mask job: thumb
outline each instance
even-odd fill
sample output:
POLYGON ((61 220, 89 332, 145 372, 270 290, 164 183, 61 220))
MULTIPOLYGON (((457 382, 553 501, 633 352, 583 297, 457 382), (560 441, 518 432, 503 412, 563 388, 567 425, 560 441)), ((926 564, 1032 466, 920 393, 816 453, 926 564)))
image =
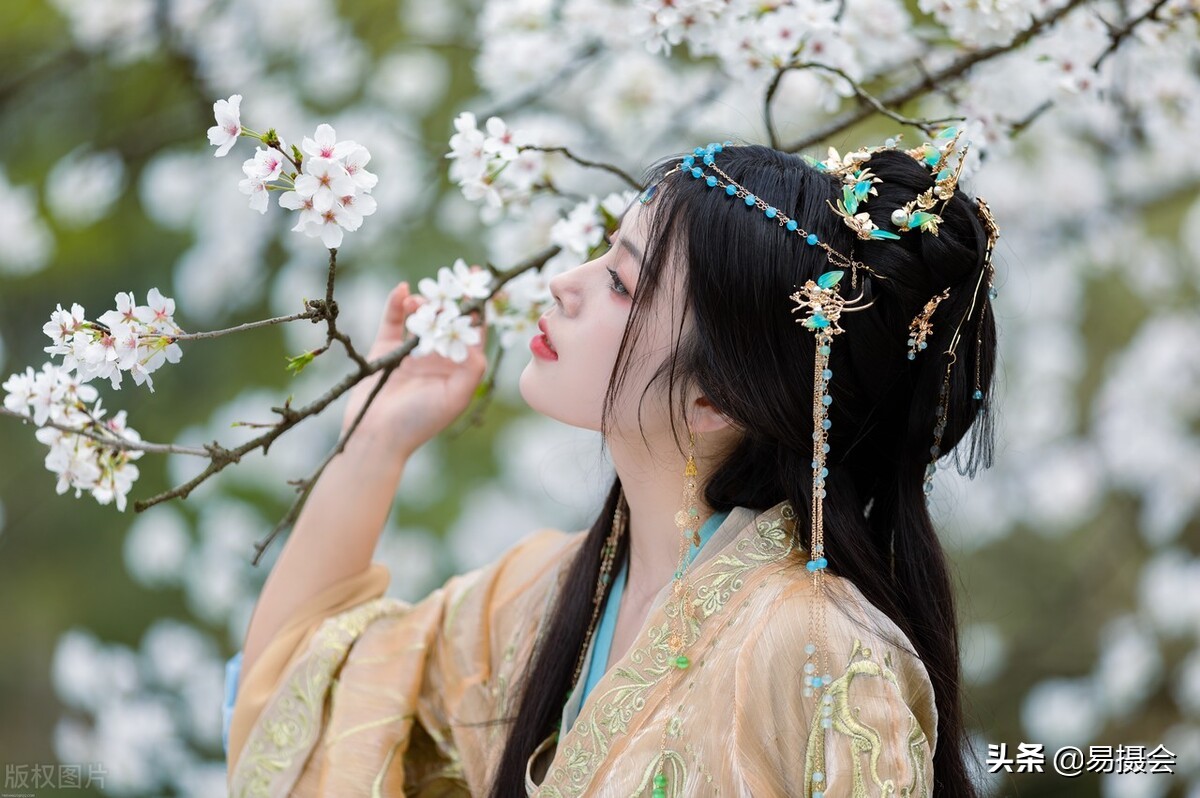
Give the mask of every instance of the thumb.
POLYGON ((419 294, 411 294, 407 282, 402 282, 393 289, 389 294, 384 316, 381 327, 395 332, 405 330, 407 318, 427 301, 425 297, 419 294))
POLYGON ((386 301, 383 322, 385 326, 402 326, 408 312, 406 308, 410 294, 407 281, 403 281, 390 291, 386 301))

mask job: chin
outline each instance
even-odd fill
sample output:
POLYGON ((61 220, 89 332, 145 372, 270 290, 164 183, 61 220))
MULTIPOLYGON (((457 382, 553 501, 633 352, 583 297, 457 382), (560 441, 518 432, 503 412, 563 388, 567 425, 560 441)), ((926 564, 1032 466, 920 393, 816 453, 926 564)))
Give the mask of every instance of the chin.
POLYGON ((539 364, 531 360, 521 373, 518 382, 519 394, 531 409, 546 417, 577 428, 599 431, 599 410, 594 411, 595 418, 590 417, 580 402, 576 401, 571 391, 559 380, 557 384, 542 374, 537 373, 539 364))

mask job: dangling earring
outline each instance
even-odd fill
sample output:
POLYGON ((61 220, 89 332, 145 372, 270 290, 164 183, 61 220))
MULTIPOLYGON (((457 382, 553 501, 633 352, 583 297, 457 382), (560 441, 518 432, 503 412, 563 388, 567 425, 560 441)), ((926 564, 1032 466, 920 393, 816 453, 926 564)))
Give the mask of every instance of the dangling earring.
MULTIPOLYGON (((671 595, 667 601, 668 608, 667 615, 672 616, 670 609, 673 603, 676 628, 670 632, 667 638, 667 646, 675 666, 681 670, 690 667, 690 659, 682 652, 691 643, 690 634, 693 630, 692 618, 694 611, 691 595, 693 590, 690 578, 690 562, 689 551, 692 546, 699 548, 701 543, 699 533, 701 524, 697 502, 697 482, 698 472, 695 459, 695 435, 689 426, 689 450, 684 470, 682 505, 674 517, 679 532, 679 561, 674 576, 671 595)), ((660 741, 659 765, 653 780, 656 796, 667 787, 667 777, 663 770, 668 723, 664 725, 660 741)))

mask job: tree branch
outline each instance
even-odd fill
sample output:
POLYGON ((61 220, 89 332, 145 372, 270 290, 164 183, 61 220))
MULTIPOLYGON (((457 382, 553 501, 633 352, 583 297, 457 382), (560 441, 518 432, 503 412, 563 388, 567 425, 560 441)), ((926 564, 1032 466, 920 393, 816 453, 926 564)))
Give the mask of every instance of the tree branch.
MULTIPOLYGON (((116 432, 100 425, 106 432, 100 433, 84 428, 75 428, 48 419, 41 427, 50 427, 65 432, 94 440, 110 448, 126 450, 134 450, 156 454, 183 454, 207 457, 210 451, 201 448, 171 444, 158 444, 141 441, 135 441, 119 436, 116 432)), ((33 423, 33 418, 0 406, 0 415, 11 417, 19 420, 24 423, 33 423)))
MULTIPOLYGON (((1020 32, 1009 43, 980 49, 957 58, 941 69, 924 75, 918 80, 884 94, 877 100, 884 106, 896 107, 930 90, 937 88, 939 84, 964 74, 976 65, 1021 47, 1045 28, 1052 25, 1068 13, 1089 0, 1069 0, 1063 6, 1049 13, 1020 32)), ((785 151, 796 152, 844 131, 874 113, 873 107, 863 105, 836 118, 825 125, 787 145, 785 151)))
MULTIPOLYGON (((320 412, 363 379, 385 369, 394 369, 416 346, 418 339, 413 338, 377 359, 366 363, 356 372, 345 377, 307 405, 297 409, 290 406, 290 399, 281 407, 271 409, 283 417, 267 431, 233 449, 221 449, 215 445, 206 448, 216 455, 204 471, 185 483, 145 500, 135 501, 134 510, 139 512, 164 501, 177 497, 186 498, 196 487, 231 463, 237 462, 246 454, 260 448, 266 454, 271 443, 281 435, 304 419, 320 412)), ((461 307, 465 316, 477 311, 482 314, 486 302, 509 281, 528 270, 540 268, 560 250, 558 246, 548 248, 507 270, 491 270, 498 279, 488 296, 471 300, 461 307)), ((307 494, 299 498, 301 506, 307 494)), ((364 407, 368 407, 373 393, 364 407)), ((300 507, 295 507, 295 514, 299 512, 300 507)))
POLYGON ((521 145, 520 150, 532 150, 550 153, 562 153, 571 160, 585 167, 602 169, 615 174, 635 190, 641 188, 640 183, 616 166, 601 162, 589 161, 573 154, 565 146, 551 147, 545 147, 534 145, 521 145))

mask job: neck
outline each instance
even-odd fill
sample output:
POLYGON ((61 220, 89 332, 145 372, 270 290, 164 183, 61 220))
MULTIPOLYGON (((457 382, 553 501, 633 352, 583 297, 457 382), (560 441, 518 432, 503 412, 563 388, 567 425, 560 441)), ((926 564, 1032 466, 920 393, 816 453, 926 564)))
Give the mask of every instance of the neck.
MULTIPOLYGON (((611 455, 628 504, 629 563, 623 600, 641 605, 650 603, 661 589, 672 581, 679 563, 680 533, 675 521, 676 513, 680 510, 683 496, 683 473, 686 457, 669 447, 669 454, 651 458, 645 448, 637 450, 610 441, 611 455)), ((696 505, 699 511, 698 526, 714 512, 703 500, 703 482, 713 464, 703 459, 698 451, 696 459, 699 473, 696 505)))

